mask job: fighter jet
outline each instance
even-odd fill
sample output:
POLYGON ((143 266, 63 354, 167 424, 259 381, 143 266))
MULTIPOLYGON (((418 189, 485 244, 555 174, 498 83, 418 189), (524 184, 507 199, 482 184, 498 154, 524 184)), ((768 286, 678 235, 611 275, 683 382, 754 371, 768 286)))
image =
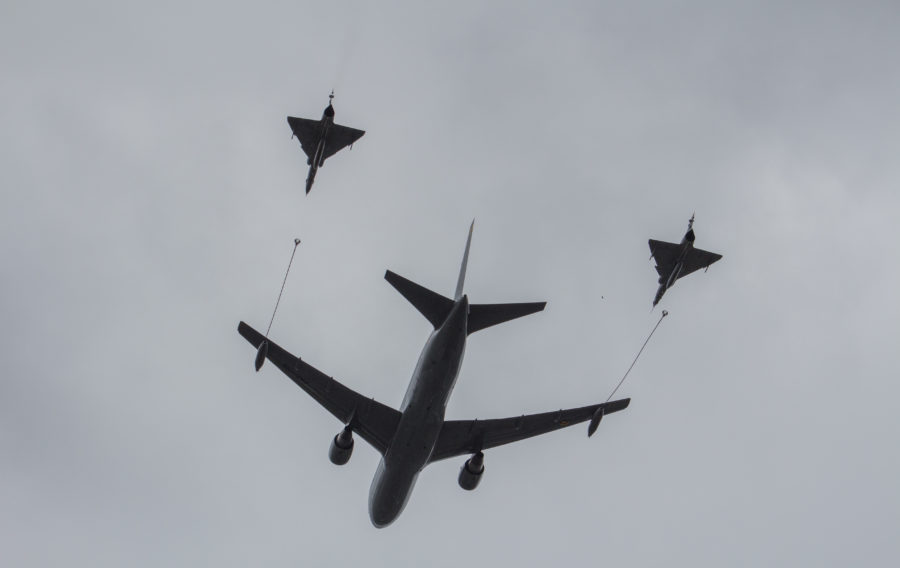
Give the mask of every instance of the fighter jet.
POLYGON ((649 244, 652 256, 656 261, 656 269, 659 275, 659 287, 653 302, 653 307, 657 305, 667 290, 674 285, 675 281, 701 268, 708 268, 712 264, 721 259, 722 255, 694 248, 695 235, 693 230, 694 214, 689 221, 688 229, 680 244, 664 242, 650 239, 649 244))
POLYGON ((358 393, 286 351, 243 322, 238 325, 238 332, 255 347, 264 360, 269 360, 346 426, 331 441, 329 458, 336 465, 346 464, 352 455, 354 432, 383 455, 371 485, 368 505, 371 522, 378 528, 386 527, 399 516, 407 503, 420 472, 430 463, 462 455, 471 455, 461 467, 457 483, 465 490, 475 490, 484 472, 485 450, 590 420, 588 435, 593 435, 603 416, 627 408, 630 398, 576 408, 490 420, 445 420, 445 410, 461 367, 468 335, 491 326, 543 310, 546 303, 470 304, 463 288, 472 233, 471 226, 453 300, 387 270, 385 277, 434 327, 419 358, 404 398, 397 410, 358 393))
POLYGON ((302 148, 308 157, 309 172, 306 181, 306 194, 310 192, 318 169, 324 165, 324 161, 345 147, 350 146, 365 134, 365 131, 339 125, 334 123, 334 109, 332 103, 334 97, 333 90, 329 97, 329 102, 320 120, 286 117, 294 135, 298 138, 302 148))

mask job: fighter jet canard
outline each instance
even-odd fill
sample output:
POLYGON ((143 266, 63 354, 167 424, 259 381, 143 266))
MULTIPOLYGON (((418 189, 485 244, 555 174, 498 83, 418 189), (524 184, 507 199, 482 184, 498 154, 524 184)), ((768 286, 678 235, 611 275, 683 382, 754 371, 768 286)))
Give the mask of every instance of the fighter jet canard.
POLYGON ((656 269, 659 275, 659 287, 653 302, 653 307, 657 305, 667 290, 673 286, 675 281, 702 268, 708 268, 712 264, 721 259, 722 255, 694 248, 695 235, 693 230, 694 214, 689 221, 688 229, 680 244, 659 241, 650 239, 649 244, 652 256, 656 261, 656 269))
POLYGON ((335 112, 332 103, 334 96, 333 90, 329 97, 329 102, 320 120, 316 120, 292 117, 287 117, 288 124, 299 141, 303 150, 308 157, 309 172, 306 182, 306 194, 310 192, 318 169, 324 165, 324 161, 345 147, 350 146, 365 134, 365 131, 344 126, 334 123, 335 112))
POLYGON ((472 234, 471 226, 453 300, 387 270, 384 276, 435 328, 426 341, 399 409, 395 409, 358 393, 286 351, 243 322, 238 325, 238 332, 257 349, 258 356, 270 361, 346 426, 331 441, 329 457, 334 464, 341 465, 348 463, 354 446, 354 432, 383 455, 370 487, 368 508, 371 521, 378 529, 387 526, 399 516, 407 503, 420 472, 430 463, 458 456, 471 455, 461 466, 458 482, 463 489, 474 490, 484 474, 484 450, 589 421, 588 436, 593 434, 603 416, 627 408, 630 398, 576 408, 490 420, 445 420, 445 410, 461 367, 468 335, 491 326, 543 310, 547 303, 470 304, 463 288, 472 234))

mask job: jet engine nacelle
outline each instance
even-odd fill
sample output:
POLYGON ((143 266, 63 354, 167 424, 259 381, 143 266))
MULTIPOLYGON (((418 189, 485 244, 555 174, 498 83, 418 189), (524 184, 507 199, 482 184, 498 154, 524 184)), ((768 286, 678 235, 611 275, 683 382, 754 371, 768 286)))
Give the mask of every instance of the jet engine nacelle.
POLYGON ((336 465, 343 465, 348 462, 352 454, 354 443, 350 426, 346 426, 342 431, 335 436, 330 446, 329 453, 329 458, 332 463, 336 465))
POLYGON ((479 451, 464 463, 461 468, 458 480, 459 486, 463 489, 473 491, 478 485, 484 472, 483 457, 483 453, 479 451))

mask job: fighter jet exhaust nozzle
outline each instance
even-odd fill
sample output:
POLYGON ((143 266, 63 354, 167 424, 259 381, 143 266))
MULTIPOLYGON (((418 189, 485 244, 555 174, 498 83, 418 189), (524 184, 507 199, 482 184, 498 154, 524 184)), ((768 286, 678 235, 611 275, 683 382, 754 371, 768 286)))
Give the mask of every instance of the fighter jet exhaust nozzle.
POLYGON ((475 489, 478 485, 484 472, 484 457, 483 453, 479 451, 466 461, 461 468, 458 480, 459 486, 463 489, 470 491, 475 489))
POLYGON ((349 425, 334 437, 329 450, 329 458, 332 463, 336 465, 345 465, 351 457, 354 445, 354 440, 352 434, 352 430, 349 425))
POLYGON ((263 341, 260 345, 257 352, 254 365, 257 372, 260 370, 264 363, 267 355, 268 349, 268 341, 263 341))

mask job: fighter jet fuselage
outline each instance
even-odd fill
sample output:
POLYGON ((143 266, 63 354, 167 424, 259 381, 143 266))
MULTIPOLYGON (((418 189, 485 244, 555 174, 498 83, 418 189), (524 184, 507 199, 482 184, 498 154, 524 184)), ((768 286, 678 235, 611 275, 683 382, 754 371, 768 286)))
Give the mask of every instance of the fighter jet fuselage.
MULTIPOLYGON (((324 165, 325 160, 344 147, 350 146, 363 135, 364 131, 335 124, 334 119, 335 113, 333 105, 330 101, 320 120, 307 119, 288 117, 288 121, 293 133, 299 140, 304 151, 308 157, 309 172, 306 182, 306 194, 311 190, 318 169, 324 165)), ((329 98, 333 98, 333 93, 329 98)))
POLYGON ((329 130, 334 123, 334 110, 330 103, 323 113, 320 123, 320 132, 314 153, 308 157, 309 172, 306 182, 306 192, 309 193, 313 184, 318 168, 324 164, 324 156, 325 146, 329 130))
POLYGON ((685 234, 679 246, 679 252, 675 266, 671 273, 667 279, 660 277, 659 281, 660 285, 664 283, 666 288, 668 288, 673 285, 675 281, 679 278, 683 268, 685 259, 693 247, 695 237, 692 229, 685 234))
POLYGON ((308 163, 311 167, 312 172, 324 163, 324 152, 325 144, 330 127, 334 124, 334 111, 332 105, 327 106, 320 121, 320 132, 315 151, 313 155, 308 157, 308 163))
POLYGON ((650 240, 651 253, 657 259, 657 266, 659 287, 653 301, 653 306, 657 305, 667 290, 673 286, 678 279, 702 267, 706 267, 720 259, 721 255, 694 248, 695 236, 693 229, 694 219, 693 215, 689 221, 688 230, 679 244, 650 240))
POLYGON ((379 464, 371 485, 369 499, 369 512, 372 523, 379 528, 389 525, 404 509, 420 472, 428 463, 443 425, 446 407, 459 373, 464 355, 468 325, 468 298, 464 295, 453 307, 445 322, 430 335, 420 356, 401 406, 402 417, 391 445, 379 464))

